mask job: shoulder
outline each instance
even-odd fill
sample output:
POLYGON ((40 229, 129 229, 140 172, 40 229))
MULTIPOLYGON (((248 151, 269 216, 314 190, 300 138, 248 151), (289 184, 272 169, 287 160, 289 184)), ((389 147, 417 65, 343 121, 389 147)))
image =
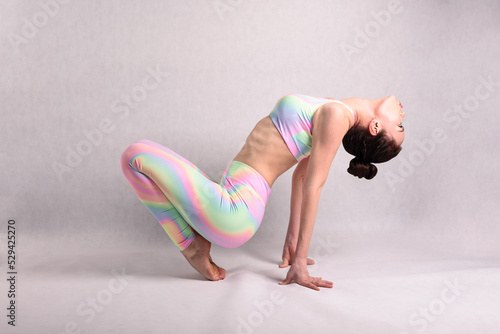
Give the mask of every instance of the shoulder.
POLYGON ((327 102, 318 108, 313 117, 313 123, 317 124, 318 122, 324 123, 328 123, 322 125, 328 125, 332 126, 345 124, 349 124, 348 114, 347 116, 345 107, 338 103, 332 102, 327 102))
POLYGON ((334 122, 342 124, 347 124, 347 128, 346 131, 353 125, 355 120, 353 116, 353 112, 346 106, 342 102, 333 101, 332 102, 328 102, 322 105, 317 111, 318 114, 316 119, 313 119, 313 122, 317 120, 322 119, 329 122, 334 122))
POLYGON ((349 119, 342 105, 332 102, 334 103, 327 103, 318 108, 313 117, 313 132, 311 133, 317 140, 313 140, 313 144, 319 141, 334 142, 342 139, 349 129, 350 123, 349 119))

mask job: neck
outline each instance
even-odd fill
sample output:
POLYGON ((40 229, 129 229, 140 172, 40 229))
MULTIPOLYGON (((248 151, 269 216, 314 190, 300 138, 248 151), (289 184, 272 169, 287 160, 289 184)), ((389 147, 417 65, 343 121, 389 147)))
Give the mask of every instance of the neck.
POLYGON ((352 108, 356 115, 356 119, 358 124, 363 127, 367 127, 370 122, 375 116, 375 110, 376 106, 380 103, 378 100, 374 100, 352 97, 354 98, 349 98, 341 100, 345 103, 352 108))

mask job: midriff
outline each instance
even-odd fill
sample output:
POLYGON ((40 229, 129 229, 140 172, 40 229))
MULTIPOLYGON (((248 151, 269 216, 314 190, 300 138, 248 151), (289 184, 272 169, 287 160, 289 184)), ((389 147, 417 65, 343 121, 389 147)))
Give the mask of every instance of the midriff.
POLYGON ((278 177, 297 163, 296 159, 290 151, 276 127, 268 115, 259 121, 248 136, 244 145, 240 151, 233 160, 242 162, 253 168, 262 175, 270 188, 278 177))

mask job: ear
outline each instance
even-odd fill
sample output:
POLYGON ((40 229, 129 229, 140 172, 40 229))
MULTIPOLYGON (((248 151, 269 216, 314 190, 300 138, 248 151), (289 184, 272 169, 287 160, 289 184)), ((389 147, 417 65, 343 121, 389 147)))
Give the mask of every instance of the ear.
POLYGON ((381 129, 380 127, 380 123, 378 119, 376 118, 375 118, 371 120, 368 126, 368 129, 371 135, 376 136, 377 136, 381 129))

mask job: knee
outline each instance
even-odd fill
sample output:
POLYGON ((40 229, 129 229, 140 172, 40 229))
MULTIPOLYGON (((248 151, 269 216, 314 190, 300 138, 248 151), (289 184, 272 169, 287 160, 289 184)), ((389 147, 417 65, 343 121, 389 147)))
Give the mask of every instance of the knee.
POLYGON ((129 145, 123 152, 120 161, 122 169, 131 167, 132 161, 138 154, 146 152, 147 148, 148 144, 147 146, 146 140, 141 140, 129 145))

